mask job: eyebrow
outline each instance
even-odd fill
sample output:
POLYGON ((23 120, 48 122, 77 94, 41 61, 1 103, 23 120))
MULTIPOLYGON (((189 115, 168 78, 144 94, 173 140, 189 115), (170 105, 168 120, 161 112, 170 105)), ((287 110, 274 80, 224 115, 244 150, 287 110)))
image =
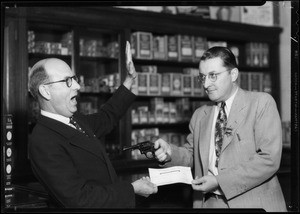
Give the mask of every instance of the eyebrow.
MULTIPOLYGON (((208 74, 219 73, 216 71, 210 71, 212 72, 208 72, 208 74)), ((199 71, 199 76, 200 74, 204 75, 206 74, 204 74, 200 72, 199 71)))

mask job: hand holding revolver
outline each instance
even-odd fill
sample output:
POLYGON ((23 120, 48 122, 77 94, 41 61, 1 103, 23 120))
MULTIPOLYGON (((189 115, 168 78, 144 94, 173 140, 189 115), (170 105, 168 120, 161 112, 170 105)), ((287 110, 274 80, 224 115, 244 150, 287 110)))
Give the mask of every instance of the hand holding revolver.
POLYGON ((171 153, 171 148, 170 144, 163 140, 163 139, 160 138, 154 142, 154 144, 155 154, 154 152, 155 157, 158 161, 163 163, 171 161, 171 157, 172 151, 171 153))

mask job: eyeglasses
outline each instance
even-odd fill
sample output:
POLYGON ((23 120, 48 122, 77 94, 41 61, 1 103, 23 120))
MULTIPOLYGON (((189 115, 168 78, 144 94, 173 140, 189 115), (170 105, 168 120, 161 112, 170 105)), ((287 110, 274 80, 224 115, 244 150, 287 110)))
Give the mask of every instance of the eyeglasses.
POLYGON ((206 79, 206 76, 208 76, 208 77, 211 82, 215 82, 217 80, 217 76, 225 72, 230 70, 226 70, 218 73, 210 73, 207 75, 202 74, 200 73, 198 77, 198 81, 204 83, 206 79))
POLYGON ((74 75, 75 76, 69 77, 68 76, 65 80, 61 80, 47 83, 43 84, 45 85, 54 84, 52 83, 66 82, 67 87, 69 87, 69 89, 72 85, 72 81, 73 83, 72 79, 74 79, 77 83, 78 81, 78 77, 74 75))

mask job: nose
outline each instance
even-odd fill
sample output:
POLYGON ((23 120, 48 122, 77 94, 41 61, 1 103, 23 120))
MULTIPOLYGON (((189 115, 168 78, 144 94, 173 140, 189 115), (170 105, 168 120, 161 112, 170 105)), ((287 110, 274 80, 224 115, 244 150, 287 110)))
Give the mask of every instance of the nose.
POLYGON ((202 81, 203 87, 206 88, 210 85, 211 82, 209 78, 207 77, 209 76, 205 76, 204 81, 202 81))
POLYGON ((72 81, 72 87, 77 90, 80 90, 80 85, 76 80, 72 79, 73 83, 72 81))

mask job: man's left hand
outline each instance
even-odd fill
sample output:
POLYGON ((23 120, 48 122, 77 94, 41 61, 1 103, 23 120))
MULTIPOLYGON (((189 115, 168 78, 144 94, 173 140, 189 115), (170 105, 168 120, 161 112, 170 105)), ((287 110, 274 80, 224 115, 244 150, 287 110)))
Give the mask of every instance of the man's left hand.
POLYGON ((196 177, 192 182, 192 188, 195 190, 203 192, 204 194, 210 192, 211 192, 217 189, 219 185, 218 186, 218 182, 215 176, 211 175, 207 175, 200 178, 196 177))

